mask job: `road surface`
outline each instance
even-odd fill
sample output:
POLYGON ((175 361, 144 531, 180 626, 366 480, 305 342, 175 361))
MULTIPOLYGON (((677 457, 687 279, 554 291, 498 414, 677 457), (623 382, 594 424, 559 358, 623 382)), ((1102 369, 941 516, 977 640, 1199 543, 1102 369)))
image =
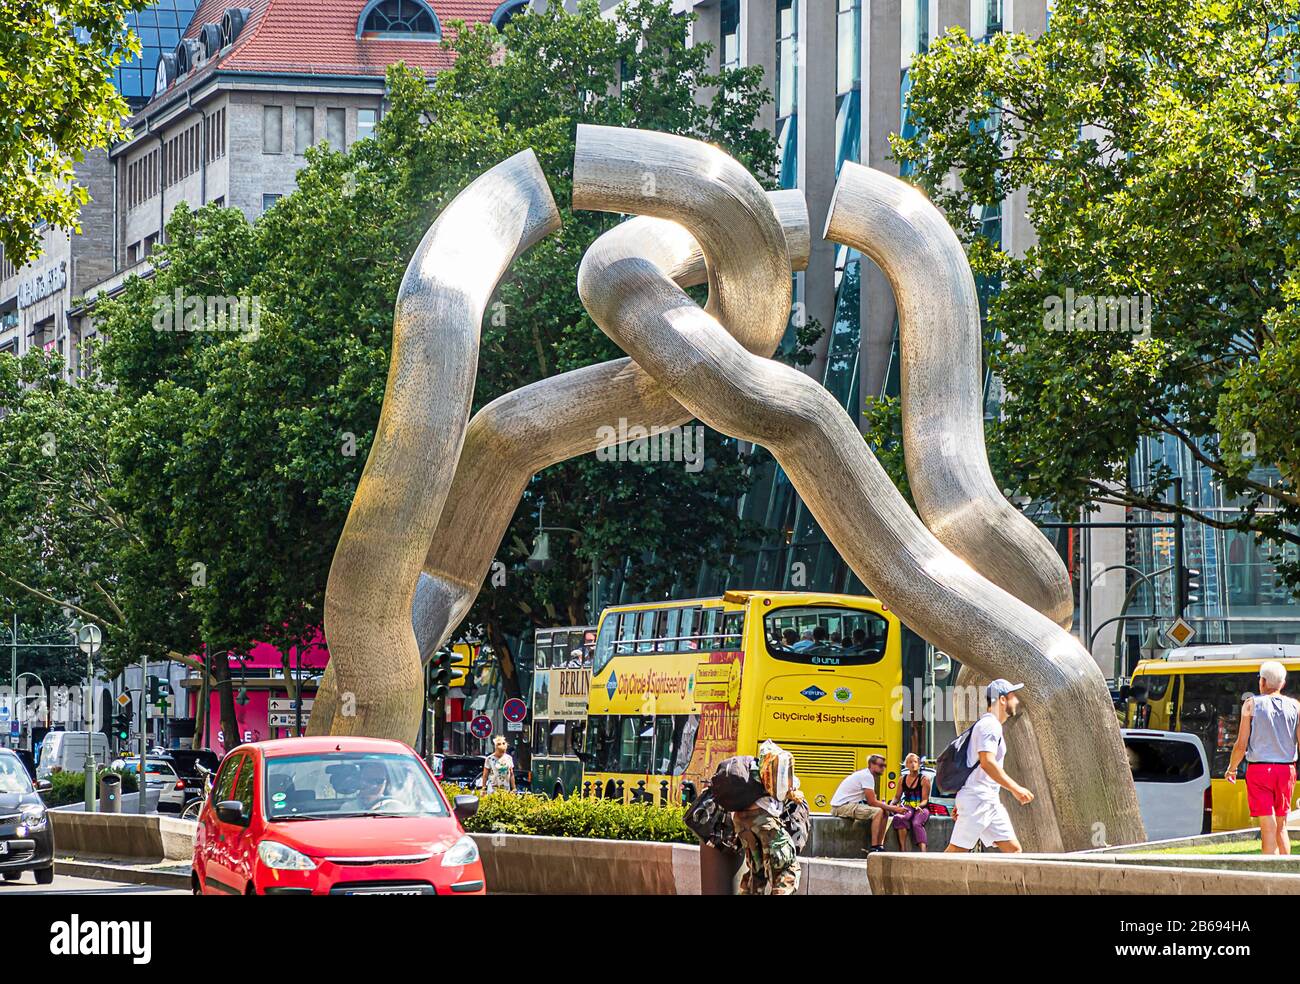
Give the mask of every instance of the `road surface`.
POLYGON ((13 895, 37 894, 76 895, 189 895, 189 891, 146 885, 142 885, 58 875, 50 885, 39 886, 35 884, 33 876, 28 872, 19 882, 0 881, 0 899, 13 895))

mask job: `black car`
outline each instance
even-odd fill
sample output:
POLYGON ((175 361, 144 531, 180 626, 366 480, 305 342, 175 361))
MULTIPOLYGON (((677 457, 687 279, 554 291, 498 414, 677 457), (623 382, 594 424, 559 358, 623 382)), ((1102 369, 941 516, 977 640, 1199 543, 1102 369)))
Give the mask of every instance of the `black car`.
POLYGON ((185 785, 185 800, 187 804, 193 799, 202 797, 204 793, 204 775, 195 767, 201 765, 211 773, 215 773, 220 764, 221 758, 216 752, 210 749, 169 749, 167 753, 178 775, 185 785))
POLYGON ((34 784, 21 760, 12 750, 0 749, 0 873, 6 881, 16 881, 28 870, 33 870, 37 884, 50 884, 53 880, 53 838, 50 819, 39 792, 50 789, 50 783, 41 779, 34 784))

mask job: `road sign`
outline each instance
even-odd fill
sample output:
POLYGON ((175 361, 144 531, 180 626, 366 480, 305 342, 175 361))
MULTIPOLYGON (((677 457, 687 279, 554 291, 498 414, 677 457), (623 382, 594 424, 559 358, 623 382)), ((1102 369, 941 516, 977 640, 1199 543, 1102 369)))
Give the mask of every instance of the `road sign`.
POLYGON ((94 655, 100 647, 102 640, 102 632, 98 625, 90 622, 81 626, 77 633, 78 645, 81 651, 88 655, 94 655))
POLYGON ((14 720, 10 722, 10 737, 15 738, 20 737, 21 731, 21 726, 19 720, 14 720))
MULTIPOLYGON (((295 700, 288 698, 269 698, 269 712, 284 712, 291 713, 295 712, 295 700)), ((303 698, 302 704, 304 715, 310 711, 314 704, 314 698, 303 698)))
POLYGON ((6 705, 0 705, 0 723, 8 721, 10 717, 10 708, 6 705))
POLYGON ((492 723, 490 718, 485 715, 477 715, 470 723, 470 730, 473 735, 481 739, 486 739, 492 734, 492 723))
POLYGON ((522 722, 526 716, 527 712, 527 708, 525 702, 519 698, 511 698, 504 703, 503 710, 503 715, 507 722, 522 722))
POLYGON ((1196 629, 1181 617, 1173 622, 1165 631, 1165 635, 1178 646, 1185 646, 1196 634, 1196 629))
POLYGON ((132 697, 127 693, 121 693, 117 699, 117 703, 124 708, 128 706, 132 703, 132 697))
MULTIPOLYGON (((268 724, 272 727, 287 727, 291 728, 296 726, 297 718, 296 712, 273 712, 268 714, 268 724)), ((302 717, 302 724, 304 728, 309 724, 311 712, 304 710, 302 717)))
POLYGON ((506 730, 510 732, 521 732, 523 729, 523 723, 511 721, 506 723, 506 730))

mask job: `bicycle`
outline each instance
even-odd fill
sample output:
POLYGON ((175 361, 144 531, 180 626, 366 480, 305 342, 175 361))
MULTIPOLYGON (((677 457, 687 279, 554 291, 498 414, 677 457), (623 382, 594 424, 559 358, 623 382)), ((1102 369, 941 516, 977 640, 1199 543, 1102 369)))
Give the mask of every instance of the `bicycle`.
POLYGON ((213 772, 197 762, 194 767, 204 779, 204 789, 203 794, 185 805, 180 814, 180 819, 197 822, 201 814, 203 807, 210 797, 213 785, 213 772))

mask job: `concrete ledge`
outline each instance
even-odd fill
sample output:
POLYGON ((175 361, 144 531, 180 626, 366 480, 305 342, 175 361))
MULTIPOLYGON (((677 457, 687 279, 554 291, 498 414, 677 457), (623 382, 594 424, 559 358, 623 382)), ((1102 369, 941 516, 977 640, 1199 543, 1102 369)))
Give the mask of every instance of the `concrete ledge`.
POLYGON ((1087 856, 1138 853, 1147 853, 1154 850, 1187 848, 1207 845, 1236 843, 1256 839, 1260 836, 1258 828, 1244 828, 1244 829, 1140 843, 1100 848, 1079 852, 1081 856, 1087 856))
MULTIPOLYGON (((572 895, 699 895, 701 882, 698 845, 619 841, 476 832, 474 838, 480 849, 489 893, 572 895)), ((800 895, 870 894, 865 862, 800 857, 802 871, 800 895)))
POLYGON ((189 871, 179 871, 164 869, 153 869, 113 863, 109 861, 95 861, 83 859, 71 860, 56 859, 54 865, 56 874, 83 878, 187 890, 191 887, 189 871))
MULTIPOLYGON (((810 857, 862 860, 866 857, 865 849, 870 842, 870 826, 869 822, 815 814, 811 819, 810 837, 803 854, 810 857)), ((926 826, 928 851, 942 851, 948 846, 953 824, 952 817, 932 816, 926 826)), ((890 824, 887 828, 885 843, 887 851, 900 851, 899 834, 890 824)), ((917 850, 913 843, 909 850, 917 850)))
POLYGON ((1141 864, 1118 858, 1112 863, 1099 863, 1096 855, 1086 862, 1068 854, 1051 856, 983 854, 901 854, 877 853, 869 857, 867 868, 873 894, 910 895, 952 894, 1079 895, 1135 894, 1139 895, 1276 894, 1300 894, 1300 875, 1281 873, 1141 864))
POLYGON ((169 860, 189 862, 192 858, 196 824, 167 816, 50 811, 56 854, 69 854, 100 858, 119 858, 150 862, 169 860))

